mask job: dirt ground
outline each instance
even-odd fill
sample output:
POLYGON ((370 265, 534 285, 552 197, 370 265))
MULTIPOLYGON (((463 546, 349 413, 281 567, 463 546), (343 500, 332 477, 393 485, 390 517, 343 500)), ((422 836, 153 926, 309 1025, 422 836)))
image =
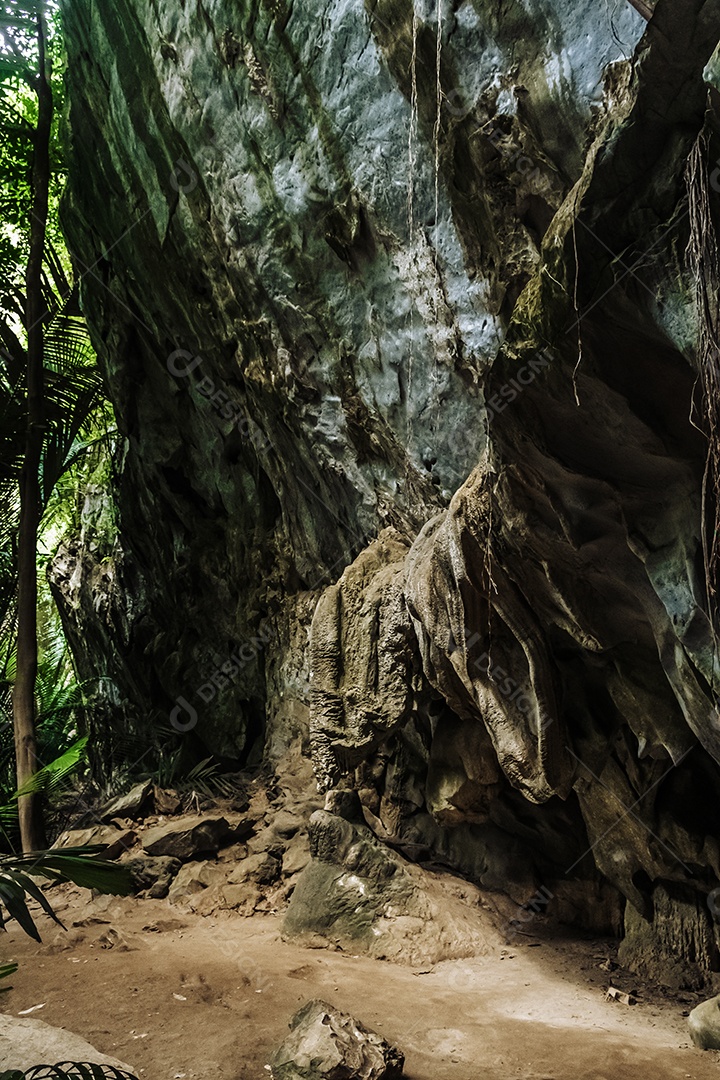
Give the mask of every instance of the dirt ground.
POLYGON ((44 1004, 30 1015, 81 1034, 100 1050, 129 1063, 144 1080, 263 1080, 271 1051, 281 1042, 290 1016, 306 1001, 317 996, 355 1015, 405 1051, 407 1080, 579 1080, 716 1080, 720 1056, 691 1046, 683 1013, 695 1003, 642 995, 634 1007, 604 999, 609 977, 602 967, 610 945, 601 941, 523 939, 494 955, 414 969, 325 949, 306 949, 281 941, 279 916, 268 913, 245 918, 226 912, 208 918, 182 912, 162 901, 90 897, 72 886, 53 890, 56 908, 69 930, 45 926, 40 947, 11 924, 3 941, 2 958, 21 962, 11 990, 0 999, 2 1010, 14 1014, 44 1004))

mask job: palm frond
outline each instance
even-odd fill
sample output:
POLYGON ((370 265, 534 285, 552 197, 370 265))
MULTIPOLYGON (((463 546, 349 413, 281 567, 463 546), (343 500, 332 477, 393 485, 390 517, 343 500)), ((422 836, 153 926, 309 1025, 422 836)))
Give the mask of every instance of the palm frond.
POLYGON ((40 876, 56 882, 69 881, 83 887, 117 895, 129 895, 133 890, 133 881, 130 873, 125 866, 95 858, 103 850, 103 846, 84 846, 80 847, 0 856, 0 902, 11 919, 15 919, 25 932, 36 941, 41 940, 37 927, 28 906, 28 897, 36 901, 45 913, 57 923, 62 925, 41 889, 31 878, 40 876))
POLYGON ((109 1065, 101 1065, 89 1063, 78 1063, 64 1062, 52 1066, 46 1065, 36 1066, 25 1072, 14 1070, 0 1074, 0 1080, 138 1080, 132 1074, 109 1065))
POLYGON ((85 760, 87 748, 87 737, 83 737, 58 758, 33 774, 13 795, 14 801, 27 795, 40 792, 47 793, 57 788, 60 783, 77 768, 78 764, 85 760))

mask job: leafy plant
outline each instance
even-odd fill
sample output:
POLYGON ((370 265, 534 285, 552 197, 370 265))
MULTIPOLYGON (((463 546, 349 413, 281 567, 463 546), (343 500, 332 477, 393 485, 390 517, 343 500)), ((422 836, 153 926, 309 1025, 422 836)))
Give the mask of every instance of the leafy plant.
POLYGON ((17 833, 18 818, 17 807, 18 799, 29 794, 48 794, 56 790, 68 776, 75 772, 79 764, 86 759, 87 745, 87 737, 83 737, 56 759, 42 768, 25 782, 4 805, 0 805, 0 828, 8 840, 9 845, 13 846, 12 839, 17 833))
POLYGON ((0 1073, 0 1080, 137 1080, 132 1074, 119 1070, 113 1066, 84 1063, 74 1063, 64 1062, 53 1066, 45 1065, 36 1066, 23 1073, 17 1070, 12 1070, 0 1073))
MULTIPOLYGON (((43 673, 43 624, 51 623, 59 635, 58 615, 49 612, 48 593, 38 552, 44 537, 57 539, 57 522, 63 519, 62 499, 54 498, 66 477, 73 476, 76 489, 84 456, 109 442, 112 421, 86 326, 79 310, 78 293, 58 223, 58 204, 64 181, 63 150, 58 125, 63 93, 60 50, 53 0, 16 0, 0 9, 0 331, 0 703, 11 687, 18 787, 23 791, 18 808, 23 847, 43 846, 43 827, 35 789, 24 794, 23 783, 43 761, 57 757, 67 746, 67 739, 57 738, 49 749, 47 745, 51 724, 41 708, 49 690, 35 676, 43 673)), ((77 702, 54 702, 53 721, 56 735, 62 710, 66 722, 77 702)), ((62 678, 54 682, 60 693, 69 684, 67 650, 62 642, 62 678)), ((7 768, 5 733, 0 734, 0 785, 7 768)), ((75 501, 66 484, 62 493, 75 501)))
MULTIPOLYGON (((18 963, 13 961, 14 962, 0 963, 0 979, 8 978, 18 970, 18 963)), ((9 991, 12 987, 8 986, 0 987, 0 993, 9 991)))
MULTIPOLYGON (((94 858, 103 849, 102 845, 88 845, 79 847, 0 856, 0 903, 6 910, 8 918, 15 920, 30 937, 39 942, 40 936, 28 906, 28 898, 35 900, 49 917, 59 925, 63 925, 42 890, 32 877, 40 876, 55 882, 72 882, 82 887, 119 895, 129 895, 133 890, 132 876, 124 865, 94 858)), ((0 927, 6 922, 0 909, 0 927)))
MULTIPOLYGON (((238 782, 236 774, 222 774, 219 764, 208 757, 195 764, 188 771, 186 764, 185 746, 182 744, 174 748, 168 749, 167 745, 160 748, 158 769, 153 773, 153 778, 158 787, 175 789, 179 794, 193 796, 202 795, 209 799, 220 797, 231 799, 238 796, 238 782)), ((168 731, 168 736, 172 735, 172 731, 168 731)))

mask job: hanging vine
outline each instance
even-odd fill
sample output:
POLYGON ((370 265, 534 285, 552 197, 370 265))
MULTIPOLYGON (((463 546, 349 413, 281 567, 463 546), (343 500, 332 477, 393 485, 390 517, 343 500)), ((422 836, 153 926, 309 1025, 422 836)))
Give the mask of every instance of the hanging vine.
POLYGON ((694 279, 698 320, 698 355, 699 381, 702 391, 702 429, 708 440, 707 456, 702 489, 702 532, 705 573, 709 616, 716 621, 719 582, 718 559, 720 546, 720 263, 717 238, 711 210, 707 163, 709 146, 707 133, 702 130, 690 153, 686 170, 690 223, 690 238, 686 255, 694 279))
MULTIPOLYGON (((413 2, 411 66, 411 87, 410 116, 408 140, 408 183, 407 206, 409 253, 412 261, 415 232, 414 207, 415 175, 417 152, 418 112, 417 63, 417 51, 419 27, 419 19, 413 2)), ((414 355, 413 332, 413 313, 414 291, 411 286, 409 317, 409 348, 406 396, 406 426, 408 455, 407 460, 408 475, 410 470, 410 453, 412 429, 411 397, 414 355)))

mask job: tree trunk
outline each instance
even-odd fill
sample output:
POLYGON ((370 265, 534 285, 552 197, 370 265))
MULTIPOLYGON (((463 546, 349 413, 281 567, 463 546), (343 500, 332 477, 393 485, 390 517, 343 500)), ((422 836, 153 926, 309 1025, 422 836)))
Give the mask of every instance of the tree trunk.
MULTIPOLYGON (((33 201, 30 250, 26 276, 27 371, 27 411, 28 425, 25 457, 20 484, 21 501, 18 550, 18 629, 17 668, 13 699, 13 712, 18 788, 38 769, 35 723, 35 687, 38 657, 37 636, 37 535, 41 510, 40 484, 39 480, 44 433, 44 386, 43 369, 45 308, 42 291, 42 270, 48 209, 50 166, 49 146, 53 112, 53 102, 47 67, 45 25, 42 13, 38 16, 39 67, 37 79, 38 121, 34 139, 33 183, 33 201)), ((23 851, 37 850, 45 846, 44 824, 37 794, 19 799, 20 832, 23 851)))

